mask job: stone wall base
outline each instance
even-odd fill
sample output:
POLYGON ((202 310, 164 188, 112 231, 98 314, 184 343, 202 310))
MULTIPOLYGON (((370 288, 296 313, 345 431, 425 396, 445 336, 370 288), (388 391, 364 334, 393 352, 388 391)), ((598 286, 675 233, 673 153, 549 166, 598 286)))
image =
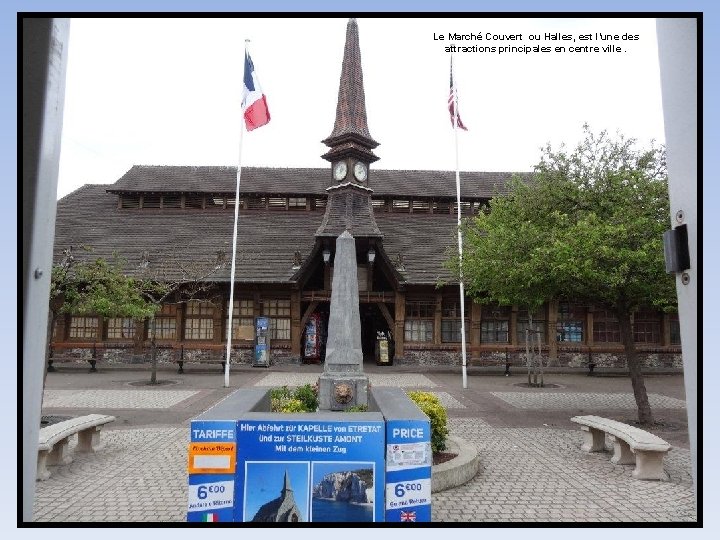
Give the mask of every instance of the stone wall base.
MULTIPOLYGON (((83 364, 95 359, 99 365, 111 365, 150 364, 152 353, 150 349, 145 349, 139 353, 135 352, 130 348, 98 348, 94 351, 89 348, 78 348, 66 349, 53 355, 52 362, 74 363, 83 364)), ((157 352, 158 365, 164 365, 177 364, 180 360, 184 363, 224 363, 226 355, 225 349, 191 349, 187 348, 175 349, 164 347, 158 347, 157 352)), ((272 363, 281 365, 292 364, 299 364, 301 360, 298 356, 292 354, 291 349, 273 349, 271 355, 272 363)), ((251 348, 232 348, 230 355, 231 365, 252 365, 253 353, 251 348)))
MULTIPOLYGON (((547 354, 543 355, 544 365, 553 367, 588 368, 591 360, 595 368, 627 368, 625 354, 617 352, 607 353, 594 352, 590 355, 586 352, 574 352, 558 351, 558 358, 550 363, 547 354)), ((462 356, 458 351, 418 350, 408 349, 406 345, 404 358, 395 358, 394 363, 398 365, 409 366, 462 366, 462 356)), ((467 365, 482 367, 504 367, 509 362, 511 367, 527 367, 524 352, 507 351, 509 352, 483 352, 467 356, 467 365)), ((651 352, 638 352, 642 367, 651 368, 683 368, 682 355, 677 353, 651 352)))

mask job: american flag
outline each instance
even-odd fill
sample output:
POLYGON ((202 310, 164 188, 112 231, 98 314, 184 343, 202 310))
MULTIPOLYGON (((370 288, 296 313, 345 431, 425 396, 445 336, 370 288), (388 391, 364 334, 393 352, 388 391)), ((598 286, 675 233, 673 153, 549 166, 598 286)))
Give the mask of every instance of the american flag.
POLYGON ((401 511, 400 514, 400 521, 403 522, 415 522, 416 520, 416 512, 414 511, 401 511))
MULTIPOLYGON (((450 91, 448 101, 448 106, 450 114, 451 125, 455 126, 455 112, 456 92, 453 81, 453 69, 452 58, 451 56, 450 77, 450 91)), ((467 129, 464 125, 460 117, 459 109, 459 105, 458 103, 457 120, 457 127, 467 131, 467 129)))

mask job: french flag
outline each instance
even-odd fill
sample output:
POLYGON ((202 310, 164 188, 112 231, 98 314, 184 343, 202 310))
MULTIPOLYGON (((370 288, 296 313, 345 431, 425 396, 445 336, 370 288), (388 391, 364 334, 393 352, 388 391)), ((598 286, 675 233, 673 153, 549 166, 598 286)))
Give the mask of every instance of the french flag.
POLYGON ((266 124, 270 121, 270 116, 265 96, 262 91, 252 60, 248 52, 246 51, 245 59, 244 76, 242 107, 244 111, 244 117, 247 131, 251 131, 266 124))

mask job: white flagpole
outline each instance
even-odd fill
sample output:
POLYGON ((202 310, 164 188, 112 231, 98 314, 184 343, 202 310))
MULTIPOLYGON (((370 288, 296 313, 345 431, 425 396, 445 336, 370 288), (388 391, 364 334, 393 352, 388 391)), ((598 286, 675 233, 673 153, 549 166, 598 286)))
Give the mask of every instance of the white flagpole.
MULTIPOLYGON (((240 134, 238 156, 238 164, 236 176, 235 205, 234 203, 234 220, 231 267, 229 304, 228 309, 228 326, 226 350, 226 358, 224 376, 224 387, 229 387, 230 357, 231 353, 232 325, 234 294, 235 275, 238 220, 240 203, 239 198, 239 194, 242 166, 242 157, 243 135, 245 130, 244 123, 244 109, 241 103, 240 134)), ((248 49, 248 44, 250 40, 245 39, 245 54, 247 57, 248 49)), ((245 58, 242 65, 246 65, 245 58)))
POLYGON ((462 244, 461 221, 460 180, 458 132, 458 112, 457 85, 454 77, 452 55, 451 56, 451 75, 453 79, 453 107, 454 123, 456 166, 456 184, 457 206, 458 244, 459 260, 460 280, 459 284, 460 290, 461 332, 462 356, 462 381, 463 389, 467 389, 467 364, 466 349, 464 284, 462 268, 463 257, 462 244))

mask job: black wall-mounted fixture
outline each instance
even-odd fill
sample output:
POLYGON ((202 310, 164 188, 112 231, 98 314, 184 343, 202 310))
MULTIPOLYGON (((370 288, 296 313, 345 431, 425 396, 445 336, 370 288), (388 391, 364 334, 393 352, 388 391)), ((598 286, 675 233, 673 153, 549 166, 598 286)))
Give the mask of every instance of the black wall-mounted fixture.
POLYGON ((683 224, 673 229, 667 231, 663 234, 665 269, 667 273, 677 273, 682 272, 690 268, 690 259, 688 241, 687 225, 683 224))

